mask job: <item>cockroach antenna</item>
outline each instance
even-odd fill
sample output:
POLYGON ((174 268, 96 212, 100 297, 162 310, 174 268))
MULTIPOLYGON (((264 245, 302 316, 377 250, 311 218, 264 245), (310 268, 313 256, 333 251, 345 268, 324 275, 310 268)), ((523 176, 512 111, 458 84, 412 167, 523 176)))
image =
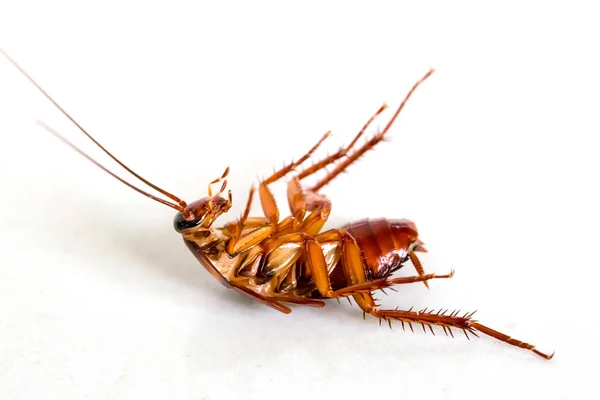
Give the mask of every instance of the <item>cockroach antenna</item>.
POLYGON ((174 201, 175 203, 169 202, 152 195, 127 182, 109 170, 80 149, 59 133, 40 121, 37 122, 47 130, 97 166, 115 178, 131 188, 148 197, 160 203, 173 208, 182 213, 187 213, 186 209, 187 203, 176 196, 168 192, 153 184, 135 172, 123 163, 103 146, 89 133, 67 112, 4 50, 0 48, 0 51, 13 66, 19 71, 64 115, 85 135, 103 151, 116 162, 135 177, 147 185, 174 201))

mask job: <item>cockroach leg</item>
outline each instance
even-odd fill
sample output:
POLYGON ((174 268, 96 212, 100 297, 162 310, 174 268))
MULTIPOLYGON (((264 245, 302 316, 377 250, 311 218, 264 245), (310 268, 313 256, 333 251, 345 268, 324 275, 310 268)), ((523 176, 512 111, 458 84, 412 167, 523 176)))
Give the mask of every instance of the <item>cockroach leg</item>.
MULTIPOLYGON (((296 168, 310 157, 330 134, 328 131, 309 151, 296 162, 290 163, 264 180, 259 185, 259 196, 261 201, 261 205, 264 214, 273 226, 272 233, 276 232, 278 228, 279 216, 279 211, 274 197, 268 188, 268 185, 280 179, 296 168)), ((240 251, 240 246, 237 244, 245 227, 245 223, 249 215, 256 188, 252 186, 249 193, 245 209, 240 219, 234 224, 230 224, 229 229, 231 237, 227 245, 227 252, 231 255, 240 251)))
MULTIPOLYGON (((274 173, 266 179, 260 182, 259 187, 259 195, 264 215, 271 221, 272 225, 276 228, 279 221, 279 210, 274 197, 268 187, 268 185, 277 181, 282 178, 305 162, 318 148, 323 143, 326 138, 330 136, 331 132, 327 132, 314 146, 297 161, 289 164, 274 173)), ((251 191, 247 204, 247 209, 251 203, 254 191, 251 191)))
POLYGON ((286 233, 290 233, 293 232, 294 221, 295 223, 294 217, 290 215, 279 222, 279 223, 276 230, 278 234, 286 233))
POLYGON ((416 244, 414 248, 413 249, 414 252, 424 252, 424 253, 428 252, 424 245, 423 241, 419 239, 416 239, 418 240, 414 243, 416 244))
POLYGON ((383 131, 375 135, 360 147, 347 156, 347 158, 338 164, 337 167, 330 172, 310 189, 316 192, 345 170, 366 152, 383 140, 385 135, 388 131, 396 119, 408 100, 419 85, 429 77, 435 70, 431 69, 418 81, 413 86, 400 105, 388 123, 383 130, 383 131))
POLYGON ((256 217, 252 218, 247 218, 242 226, 240 223, 241 220, 235 221, 225 225, 224 229, 229 232, 231 236, 226 248, 227 253, 232 256, 238 253, 249 249, 271 236, 272 232, 272 227, 269 220, 265 218, 256 217), (243 235, 241 234, 246 231, 250 231, 247 233, 243 235))
POLYGON ((254 278, 257 282, 262 283, 268 280, 274 267, 278 267, 277 263, 270 265, 270 254, 283 245, 297 244, 301 246, 306 266, 310 271, 317 289, 323 297, 330 298, 334 298, 329 277, 329 273, 322 249, 319 243, 311 236, 303 232, 295 232, 287 234, 280 235, 267 240, 263 248, 263 252, 262 263, 259 265, 254 278))
MULTIPOLYGON (((370 118, 347 147, 341 149, 303 171, 288 183, 288 203, 294 219, 294 224, 300 224, 307 210, 314 212, 301 225, 299 230, 315 234, 323 227, 328 217, 332 204, 323 196, 317 193, 318 191, 354 162, 363 154, 382 140, 387 132, 413 92, 434 70, 430 70, 423 78, 416 83, 407 95, 388 124, 383 131, 375 136, 353 152, 332 171, 310 189, 303 189, 299 182, 345 156, 349 153, 373 121, 387 108, 386 104, 382 105, 370 118), (312 208, 306 200, 309 196, 313 198, 312 208)), ((419 270, 420 264, 414 264, 421 276, 423 267, 419 270)))
POLYGON ((341 158, 347 154, 370 125, 388 106, 384 104, 369 119, 348 146, 340 149, 335 153, 328 156, 303 171, 288 183, 288 202, 293 218, 292 224, 295 229, 300 225, 297 230, 307 232, 311 234, 317 234, 323 226, 328 218, 331 207, 331 202, 324 196, 313 190, 308 190, 303 188, 300 182, 307 177, 315 173, 341 158), (306 211, 313 211, 305 221, 304 219, 306 211))
POLYGON ((242 285, 238 285, 232 282, 231 283, 233 284, 232 288, 254 299, 259 301, 264 304, 271 307, 276 310, 281 312, 287 314, 291 313, 291 309, 284 305, 274 299, 261 295, 242 285))
POLYGON ((249 215, 251 208, 253 198, 255 191, 256 190, 254 186, 251 186, 250 191, 248 196, 248 200, 244 211, 241 217, 240 221, 242 225, 243 225, 249 216, 249 215))
POLYGON ((467 337, 469 333, 477 337, 477 332, 483 333, 496 339, 517 347, 531 351, 535 354, 546 359, 551 359, 555 353, 548 354, 538 351, 533 345, 519 341, 485 326, 472 319, 474 312, 468 312, 460 316, 457 310, 448 314, 447 310, 442 312, 441 308, 438 312, 426 309, 418 311, 405 310, 384 310, 378 309, 372 294, 367 293, 363 293, 354 297, 361 309, 379 319, 385 320, 389 322, 394 320, 409 324, 412 330, 412 323, 421 324, 425 330, 425 325, 434 333, 432 326, 441 326, 447 334, 447 330, 451 332, 451 328, 456 328, 462 330, 467 337))
POLYGON ((270 219, 273 226, 277 226, 279 219, 279 210, 272 194, 268 187, 268 185, 277 181, 298 167, 308 159, 331 134, 331 132, 327 132, 312 148, 297 161, 287 165, 260 183, 258 189, 261 205, 266 217, 270 219))
POLYGON ((455 272, 451 269, 450 273, 441 275, 435 274, 425 274, 416 276, 404 277, 392 278, 388 278, 388 281, 393 285, 412 283, 419 282, 425 282, 429 280, 436 279, 448 279, 453 277, 455 272))
POLYGON ((349 145, 344 148, 341 148, 336 152, 326 157, 322 160, 314 164, 310 167, 301 172, 297 177, 300 181, 324 168, 338 160, 346 155, 352 148, 374 120, 387 108, 387 104, 383 104, 370 118, 365 124, 359 132, 354 138, 349 145))
POLYGON ((304 297, 285 295, 277 296, 276 295, 275 299, 281 302, 301 305, 321 308, 325 306, 325 302, 320 300, 316 300, 310 299, 304 297))
POLYGON ((325 261, 321 247, 318 242, 313 239, 305 241, 305 250, 307 266, 310 270, 318 291, 322 296, 330 298, 334 297, 328 273, 327 265, 325 261))
MULTIPOLYGON (((318 243, 323 244, 330 242, 341 242, 341 264, 345 278, 349 286, 353 286, 367 284, 367 279, 364 268, 360 249, 354 238, 348 233, 342 229, 333 229, 320 234, 315 237, 318 243)), ((319 291, 323 297, 333 298, 340 297, 330 290, 326 292, 319 288, 319 291)), ((314 276, 314 280, 318 287, 320 285, 317 281, 318 277, 314 276)), ((326 287, 325 282, 320 282, 324 290, 326 287)), ((384 282, 380 282, 382 285, 389 286, 384 282)), ((327 286, 331 287, 328 281, 327 286)))
POLYGON ((237 246, 237 243, 241 235, 249 215, 255 190, 255 186, 251 186, 246 206, 244 211, 239 220, 235 221, 237 222, 227 224, 226 227, 230 234, 230 239, 226 247, 228 254, 232 255, 238 252, 239 250, 237 246))
POLYGON ((378 116, 386 109, 387 109, 388 105, 384 103, 376 112, 377 113, 373 114, 365 124, 361 130, 350 143, 345 149, 345 152, 348 153, 354 146, 367 129, 378 116))
POLYGON ((263 181, 264 184, 268 185, 277 181, 282 178, 305 162, 320 146, 331 134, 331 131, 326 132, 314 146, 297 161, 284 166, 284 167, 279 170, 275 172, 268 178, 263 181))
MULTIPOLYGON (((420 261, 414 251, 411 250, 409 253, 409 257, 419 276, 424 276, 425 274, 423 267, 420 261)), ((426 279, 423 282, 427 289, 429 289, 429 286, 426 279)))
POLYGON ((549 360, 553 357, 555 353, 553 352, 549 354, 541 352, 534 347, 533 345, 514 339, 507 335, 494 330, 483 325, 475 321, 470 321, 471 327, 482 333, 483 333, 496 339, 517 347, 532 351, 534 353, 539 356, 549 360))
POLYGON ((237 254, 244 251, 248 250, 269 238, 272 234, 272 227, 269 222, 263 226, 254 228, 251 232, 238 238, 234 244, 231 249, 231 255, 237 254))
POLYGON ((329 216, 331 209, 331 202, 326 196, 303 189, 298 178, 294 177, 288 183, 288 202, 293 217, 292 226, 296 231, 306 232, 311 235, 315 235, 319 233, 329 216), (312 212, 305 219, 306 211, 312 212))
POLYGON ((416 276, 393 278, 383 278, 372 280, 359 284, 345 287, 334 292, 334 295, 339 296, 346 296, 353 295, 358 293, 371 292, 378 290, 382 290, 389 287, 392 287, 393 285, 408 284, 419 282, 423 282, 434 279, 446 279, 451 278, 454 274, 453 269, 450 273, 442 275, 434 274, 428 274, 416 276))
POLYGON ((367 280, 361 254, 361 250, 356 241, 349 233, 342 229, 331 229, 320 234, 315 237, 319 243, 336 242, 341 242, 341 261, 345 277, 349 285, 355 285, 365 283, 367 280))
POLYGON ((306 212, 306 202, 303 190, 299 180, 297 177, 293 177, 288 183, 287 193, 288 203, 291 212, 292 220, 292 227, 294 228, 300 224, 303 220, 306 212))
MULTIPOLYGON (((303 253, 308 267, 312 273, 316 284, 319 290, 323 289, 325 293, 331 293, 331 288, 329 283, 327 267, 321 247, 315 239, 309 235, 303 232, 295 232, 287 234, 276 235, 266 241, 263 247, 262 263, 258 267, 254 279, 261 283, 267 280, 272 275, 271 271, 275 268, 280 268, 280 261, 278 260, 273 263, 270 256, 281 246, 295 244, 294 248, 303 253)), ((289 259, 294 254, 290 253, 286 255, 289 259)), ((297 251, 290 248, 290 252, 297 251)))
POLYGON ((306 210, 311 212, 299 226, 299 230, 309 233, 311 235, 315 235, 319 233, 329 217, 332 206, 331 201, 326 196, 310 191, 305 192, 306 210))
POLYGON ((278 223, 280 215, 278 207, 273 195, 265 182, 261 182, 259 186, 259 196, 264 215, 269 219, 275 229, 278 223))

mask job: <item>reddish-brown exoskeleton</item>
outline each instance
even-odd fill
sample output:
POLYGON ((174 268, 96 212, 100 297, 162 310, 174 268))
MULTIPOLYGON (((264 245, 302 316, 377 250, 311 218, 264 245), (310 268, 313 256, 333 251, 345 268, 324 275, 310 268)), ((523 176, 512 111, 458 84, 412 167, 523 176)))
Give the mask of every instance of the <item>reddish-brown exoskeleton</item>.
POLYGON ((453 277, 453 272, 443 275, 425 273, 416 253, 426 251, 414 223, 404 219, 382 219, 357 221, 340 228, 321 232, 331 210, 331 202, 319 191, 366 152, 382 141, 414 90, 434 72, 429 71, 413 86, 383 130, 358 147, 357 142, 373 121, 387 106, 383 104, 365 124, 350 144, 303 170, 299 169, 330 134, 325 134, 318 143, 297 161, 286 166, 258 184, 258 194, 265 217, 250 217, 249 213, 256 190, 252 186, 244 212, 239 220, 215 228, 215 221, 232 207, 231 191, 224 197, 229 169, 208 186, 208 196, 189 204, 149 182, 128 168, 96 141, 47 94, 24 70, 3 51, 5 56, 66 116, 85 134, 119 164, 141 181, 170 199, 169 201, 156 197, 132 185, 105 168, 49 127, 43 126, 74 149, 117 179, 141 193, 178 211, 173 226, 182 236, 185 244, 204 267, 225 286, 241 292, 283 313, 292 312, 286 303, 323 307, 325 299, 353 298, 363 312, 390 323, 395 320, 412 327, 413 322, 433 331, 433 326, 440 326, 447 335, 453 335, 453 328, 475 335, 480 332, 517 347, 529 350, 549 360, 554 354, 541 353, 532 345, 512 338, 485 326, 472 319, 473 313, 464 313, 428 310, 388 310, 379 308, 373 297, 373 292, 398 285, 431 280, 453 277), (288 184, 287 195, 291 215, 282 219, 269 185, 291 174, 288 184), (309 187, 303 185, 303 180, 328 166, 333 167, 321 180, 309 187), (418 274, 410 277, 392 277, 409 259, 418 274), (211 184, 223 182, 218 193, 212 195, 211 184))

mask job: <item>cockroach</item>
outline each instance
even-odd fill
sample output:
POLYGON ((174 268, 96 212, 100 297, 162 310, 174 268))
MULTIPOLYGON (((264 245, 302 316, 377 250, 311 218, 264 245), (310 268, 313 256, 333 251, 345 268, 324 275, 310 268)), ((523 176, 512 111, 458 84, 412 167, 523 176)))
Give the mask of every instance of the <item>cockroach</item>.
POLYGON ((330 214, 332 203, 320 190, 361 157, 383 140, 414 91, 433 73, 433 68, 415 83, 383 129, 359 146, 358 141, 377 117, 388 107, 385 103, 371 116, 349 144, 306 168, 299 170, 331 133, 326 133, 310 150, 296 161, 286 165, 258 183, 258 191, 253 184, 241 218, 215 228, 215 221, 232 207, 231 189, 225 194, 229 169, 208 185, 208 196, 189 203, 151 183, 125 165, 97 141, 41 88, 3 49, 3 54, 33 85, 106 154, 140 181, 170 200, 155 196, 131 184, 96 161, 50 127, 40 122, 44 128, 110 175, 145 196, 176 210, 173 227, 182 237, 184 243, 205 269, 224 286, 240 292, 280 312, 288 314, 292 311, 285 303, 317 307, 323 307, 327 299, 353 298, 363 312, 389 324, 396 320, 413 330, 413 324, 418 324, 434 333, 433 326, 441 327, 446 334, 454 337, 453 328, 475 336, 479 332, 550 360, 555 355, 538 351, 534 345, 523 342, 483 325, 473 318, 474 312, 423 309, 419 311, 380 308, 372 295, 375 291, 421 281, 427 286, 428 280, 452 278, 454 271, 444 275, 425 273, 417 253, 426 251, 414 223, 406 219, 365 219, 350 223, 340 228, 321 231, 330 214), (289 175, 287 197, 290 215, 282 219, 270 185, 289 175), (249 215, 253 199, 257 191, 264 216, 254 218, 249 215), (408 277, 393 277, 394 273, 401 269, 409 260, 418 274, 408 277), (307 178, 327 167, 326 175, 311 186, 303 184, 307 178), (214 195, 211 186, 220 183, 220 189, 214 195))

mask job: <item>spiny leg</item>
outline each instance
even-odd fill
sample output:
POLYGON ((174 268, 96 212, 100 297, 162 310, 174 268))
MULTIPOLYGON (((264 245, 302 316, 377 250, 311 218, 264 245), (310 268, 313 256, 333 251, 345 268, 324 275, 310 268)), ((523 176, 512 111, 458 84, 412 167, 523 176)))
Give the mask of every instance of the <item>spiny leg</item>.
POLYGON ((374 136, 364 144, 349 155, 346 159, 339 163, 335 169, 329 173, 312 187, 311 190, 316 192, 345 170, 366 152, 371 149, 377 144, 383 140, 385 135, 388 131, 403 108, 408 100, 419 85, 429 77, 435 70, 431 69, 419 80, 415 83, 400 105, 391 119, 385 127, 382 132, 374 136))
POLYGON ((324 134, 316 144, 296 162, 291 162, 290 164, 286 165, 279 170, 274 172, 271 176, 262 182, 267 185, 273 183, 282 178, 292 171, 297 168, 307 160, 309 159, 311 155, 315 152, 328 137, 331 136, 331 131, 329 131, 324 134))
POLYGON ((537 355, 549 360, 553 357, 555 353, 553 352, 550 354, 543 353, 536 349, 534 345, 523 342, 513 338, 507 335, 487 327, 481 324, 476 321, 470 321, 471 327, 482 333, 483 333, 496 339, 507 343, 514 346, 531 351, 537 355))
POLYGON ((287 314, 291 313, 291 309, 272 298, 259 294, 255 292, 243 285, 231 282, 233 289, 246 295, 274 309, 283 313, 287 314))
MULTIPOLYGON (((427 309, 418 311, 390 310, 382 310, 378 308, 373 297, 370 292, 361 292, 368 290, 369 284, 373 286, 391 284, 402 284, 422 281, 433 278, 450 278, 453 274, 437 276, 421 276, 396 278, 367 282, 362 261, 360 257, 360 250, 352 237, 342 230, 331 230, 315 237, 320 243, 342 239, 342 255, 341 259, 344 275, 350 284, 348 288, 360 292, 352 295, 363 311, 389 323, 393 320, 401 321, 402 325, 407 322, 412 330, 412 323, 422 324, 423 330, 427 326, 434 335, 433 325, 441 326, 447 334, 453 335, 452 328, 462 329, 468 339, 467 332, 477 336, 476 332, 480 332, 511 345, 531 351, 537 355, 550 360, 555 353, 548 354, 538 351, 535 346, 512 338, 504 334, 487 327, 472 319, 474 312, 459 316, 459 312, 455 311, 449 314, 441 309, 436 313, 432 310, 428 312, 427 309)), ((338 295, 346 296, 345 288, 335 292, 327 293, 327 297, 338 295)), ((323 294, 323 290, 318 290, 323 294)))
MULTIPOLYGON (((377 116, 388 107, 384 103, 369 119, 348 146, 337 151, 303 171, 288 184, 288 200, 292 216, 287 218, 277 227, 276 231, 282 229, 287 231, 298 226, 303 219, 306 211, 314 211, 319 208, 320 219, 315 212, 313 217, 303 228, 310 226, 312 232, 317 233, 326 221, 331 204, 325 197, 313 191, 307 195, 316 200, 307 203, 304 199, 306 195, 299 182, 309 176, 346 155, 352 148, 377 116)), ((279 212, 275 200, 267 186, 283 177, 306 161, 332 132, 327 132, 314 147, 296 162, 287 165, 262 182, 259 187, 259 193, 263 210, 266 217, 276 224, 279 222, 279 212)), ((248 214, 255 189, 251 188, 244 216, 248 214)))
POLYGON ((304 232, 296 232, 275 236, 267 241, 264 245, 263 252, 263 262, 258 268, 254 278, 260 283, 266 282, 273 277, 276 272, 271 272, 276 266, 270 266, 268 260, 271 253, 283 245, 288 245, 293 243, 302 244, 305 262, 308 269, 318 291, 323 298, 334 298, 341 297, 332 290, 327 263, 324 256, 320 243, 328 241, 341 241, 342 245, 342 250, 343 266, 355 267, 355 270, 348 273, 353 279, 353 284, 364 284, 366 281, 360 262, 360 250, 352 237, 343 230, 331 230, 314 237, 304 232), (356 267, 358 262, 360 267, 356 267), (319 242, 316 238, 320 238, 319 242))
POLYGON ((259 294, 240 284, 233 284, 233 289, 248 296, 253 299, 258 301, 276 310, 286 314, 291 313, 291 309, 282 303, 288 303, 320 308, 325 306, 324 302, 320 300, 316 300, 295 296, 281 295, 267 296, 259 294))
POLYGON ((273 226, 276 226, 279 221, 279 211, 275 199, 267 186, 282 178, 306 161, 318 148, 326 138, 330 136, 330 132, 327 132, 311 149, 296 162, 293 162, 285 166, 281 169, 275 172, 268 178, 260 182, 259 187, 259 195, 263 211, 266 217, 270 219, 273 226))
POLYGON ((353 297, 364 313, 368 313, 381 320, 386 320, 391 325, 392 320, 400 321, 403 327, 406 322, 413 332, 412 323, 421 324, 424 331, 426 326, 435 335, 433 326, 441 326, 446 334, 454 337, 452 332, 452 328, 456 328, 462 330, 467 338, 469 338, 468 333, 478 337, 477 332, 483 333, 494 338, 514 346, 531 351, 537 355, 549 360, 553 357, 554 353, 548 354, 539 351, 532 345, 512 338, 506 335, 491 329, 471 319, 475 312, 468 312, 460 316, 458 311, 454 311, 448 314, 448 310, 442 311, 442 308, 438 311, 424 309, 419 311, 412 311, 412 307, 409 311, 399 310, 384 310, 378 309, 371 293, 363 293, 353 297))
MULTIPOLYGON (((332 229, 316 236, 315 238, 320 245, 329 242, 336 242, 341 244, 341 249, 340 260, 344 276, 348 286, 359 287, 362 285, 368 284, 361 256, 361 251, 356 241, 349 233, 342 229, 332 229)), ((341 297, 332 290, 326 267, 324 277, 322 272, 317 276, 313 274, 314 281, 322 297, 333 298, 341 297)), ((387 285, 387 282, 379 282, 383 285, 387 285)))
POLYGON ((247 250, 262 242, 271 236, 273 229, 269 220, 265 218, 256 217, 254 218, 245 218, 243 224, 240 224, 240 220, 231 222, 225 225, 224 228, 230 234, 230 239, 227 243, 226 250, 229 255, 233 256, 239 253, 247 250))
MULTIPOLYGON (((291 309, 280 303, 289 303, 315 307, 322 307, 326 304, 320 300, 305 298, 292 293, 279 293, 278 288, 281 283, 279 279, 294 271, 295 261, 303 251, 300 245, 297 249, 280 246, 284 244, 301 243, 311 239, 303 235, 292 235, 281 240, 273 245, 274 240, 270 240, 272 245, 264 248, 259 244, 251 248, 236 270, 235 274, 230 280, 230 284, 237 290, 260 301, 265 304, 281 312, 290 313, 291 309), (266 284, 262 288, 260 293, 256 293, 248 284, 248 277, 253 282, 261 285, 266 284), (283 254, 276 253, 283 249, 283 254)), ((252 218, 247 221, 247 227, 255 223, 260 226, 251 232, 259 232, 261 228, 259 218, 252 218)))
MULTIPOLYGON (((312 148, 297 161, 291 163, 276 171, 268 178, 260 182, 259 187, 259 195, 264 214, 271 222, 275 227, 279 221, 279 211, 274 198, 268 187, 268 185, 275 182, 283 177, 306 161, 318 148, 331 133, 329 130, 312 148)), ((251 187, 245 211, 241 219, 241 224, 247 218, 250 210, 255 188, 251 187)))
MULTIPOLYGON (((419 259, 413 250, 409 250, 409 257, 411 261, 419 276, 421 276, 425 275, 425 272, 419 259)), ((427 281, 423 281, 425 286, 429 289, 429 285, 428 285, 427 281)))
POLYGON ((288 183, 288 189, 287 193, 289 206, 292 214, 291 223, 286 228, 290 230, 306 232, 311 235, 318 234, 328 219, 331 209, 331 201, 324 195, 303 189, 298 177, 294 177, 288 183), (305 219, 306 211, 311 212, 305 219))
MULTIPOLYGON (((326 221, 332 204, 323 196, 318 194, 319 190, 347 168, 362 155, 382 140, 412 94, 420 84, 432 74, 434 70, 430 70, 427 74, 418 81, 408 93, 383 131, 372 138, 353 152, 332 171, 310 189, 306 189, 301 186, 300 181, 342 158, 348 155, 359 139, 374 120, 387 108, 386 103, 378 109, 365 124, 348 146, 329 156, 303 171, 288 184, 288 202, 293 218, 291 225, 295 228, 303 219, 307 209, 305 197, 310 196, 321 199, 310 211, 314 211, 307 222, 298 229, 303 230, 309 229, 312 234, 317 234, 326 221)), ((425 273, 414 253, 410 258, 421 276, 425 273)), ((426 287, 428 282, 424 281, 426 287)))
POLYGON ((295 296, 284 294, 274 296, 274 299, 281 302, 301 305, 321 308, 325 306, 325 302, 318 300, 310 299, 303 297, 295 296))
POLYGON ((369 119, 364 125, 348 146, 340 148, 338 151, 326 157, 322 160, 314 164, 308 168, 303 171, 297 176, 299 180, 302 180, 333 163, 339 159, 347 155, 348 153, 354 146, 358 140, 364 133, 371 124, 388 106, 384 103, 369 119))
POLYGON ((303 220, 298 229, 313 235, 315 235, 319 233, 325 224, 330 214, 332 206, 331 201, 325 196, 315 192, 307 191, 305 194, 306 206, 306 210, 311 213, 303 220))
POLYGON ((419 282, 425 282, 434 279, 448 279, 454 276, 454 272, 453 269, 450 273, 441 275, 435 274, 427 274, 415 276, 392 278, 382 278, 373 280, 360 284, 349 286, 335 291, 334 294, 338 296, 350 296, 359 293, 369 293, 378 290, 382 290, 386 288, 393 288, 394 285, 409 284, 419 282))
POLYGON ((227 230, 229 231, 230 237, 226 247, 226 250, 229 255, 233 255, 240 251, 240 247, 238 244, 248 218, 252 203, 253 196, 255 191, 255 187, 251 186, 249 195, 247 203, 244 211, 238 220, 230 223, 226 225, 227 230))
POLYGON ((385 103, 372 115, 348 146, 340 149, 335 153, 328 156, 303 171, 289 182, 287 194, 289 207, 292 215, 290 219, 286 219, 281 229, 306 231, 314 235, 318 233, 327 220, 331 207, 331 203, 325 196, 320 194, 315 191, 303 188, 300 182, 304 179, 320 170, 325 168, 330 164, 345 156, 353 147, 373 121, 388 107, 385 103), (312 211, 312 214, 304 221, 306 211, 312 211), (303 224, 297 229, 300 224, 303 224))
POLYGON ((272 262, 271 257, 273 253, 277 259, 275 251, 283 246, 295 245, 297 249, 301 249, 301 253, 291 254, 294 250, 290 247, 290 252, 285 256, 285 260, 296 258, 303 254, 306 265, 312 276, 319 291, 325 294, 331 294, 331 288, 328 275, 327 266, 323 252, 319 243, 311 236, 303 232, 295 232, 291 233, 274 236, 266 241, 263 246, 262 259, 261 264, 259 265, 253 278, 257 283, 262 284, 267 282, 277 275, 283 273, 280 259, 276 262, 272 262))
POLYGON ((287 314, 291 313, 291 309, 282 303, 287 303, 296 304, 314 307, 324 307, 325 303, 322 301, 313 299, 309 299, 289 294, 270 293, 268 294, 258 293, 252 290, 247 284, 245 280, 234 279, 229 282, 234 289, 276 310, 287 314))
MULTIPOLYGON (((261 201, 261 205, 266 218, 270 221, 272 228, 265 238, 277 229, 277 224, 279 220, 279 213, 277 205, 274 198, 267 185, 280 179, 306 161, 318 148, 326 138, 330 136, 330 132, 327 132, 309 151, 296 162, 293 162, 276 171, 269 177, 261 182, 259 186, 259 193, 261 201)), ((238 244, 250 212, 254 195, 256 188, 251 186, 245 209, 240 218, 235 225, 230 224, 229 229, 231 237, 227 246, 227 250, 230 255, 239 252, 243 248, 251 246, 254 242, 250 242, 241 246, 238 244)))
POLYGON ((303 171, 292 179, 288 184, 288 189, 287 194, 289 207, 292 215, 283 220, 278 226, 277 231, 282 231, 286 233, 296 231, 302 231, 315 235, 320 231, 327 220, 331 209, 331 203, 326 196, 320 194, 314 191, 303 188, 300 182, 304 179, 343 157, 349 152, 377 116, 383 112, 388 106, 384 104, 370 118, 348 146, 340 149, 335 153, 328 156, 303 171), (304 220, 307 211, 312 213, 304 220))
MULTIPOLYGON (((326 264, 319 245, 314 239, 307 235, 302 233, 292 233, 294 234, 280 236, 267 241, 263 250, 258 252, 262 254, 263 263, 258 268, 252 279, 263 279, 266 284, 271 278, 270 273, 272 266, 268 265, 269 254, 284 244, 295 243, 303 243, 307 261, 311 268, 319 269, 326 264)), ((297 296, 277 294, 267 295, 256 292, 249 288, 244 281, 239 281, 232 278, 229 282, 232 286, 232 288, 278 311, 288 314, 292 312, 290 308, 280 303, 283 302, 316 307, 322 307, 326 304, 319 300, 308 299, 297 296)), ((281 273, 285 271, 275 271, 281 273)), ((279 267, 278 264, 273 267, 279 267)))
MULTIPOLYGON (((323 233, 315 237, 301 231, 297 231, 290 233, 278 233, 267 240, 264 244, 262 255, 262 263, 256 271, 254 278, 259 283, 264 283, 271 279, 275 274, 280 273, 281 267, 277 261, 270 266, 270 257, 272 253, 282 246, 295 243, 303 247, 304 262, 306 267, 306 277, 311 278, 322 298, 335 298, 339 297, 332 289, 329 274, 329 268, 321 244, 328 242, 341 242, 341 255, 344 259, 344 265, 356 265, 357 260, 360 264, 360 250, 354 239, 344 231, 335 229, 323 233)), ((354 280, 358 283, 365 283, 364 270, 358 268, 355 274, 363 274, 354 280)), ((293 258, 290 254, 286 254, 285 261, 293 258)), ((340 256, 336 256, 334 264, 340 256)), ((384 281, 383 285, 387 285, 384 281)))

